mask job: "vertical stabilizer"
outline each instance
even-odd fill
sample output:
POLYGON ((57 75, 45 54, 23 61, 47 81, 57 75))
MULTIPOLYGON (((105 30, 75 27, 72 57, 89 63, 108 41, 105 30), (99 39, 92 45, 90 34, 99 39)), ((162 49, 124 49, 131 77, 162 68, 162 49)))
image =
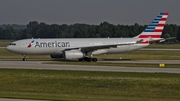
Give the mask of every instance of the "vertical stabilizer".
POLYGON ((135 37, 133 38, 146 38, 157 39, 161 38, 162 32, 164 28, 168 15, 168 12, 162 12, 151 22, 152 23, 148 25, 148 26, 142 33, 135 37))

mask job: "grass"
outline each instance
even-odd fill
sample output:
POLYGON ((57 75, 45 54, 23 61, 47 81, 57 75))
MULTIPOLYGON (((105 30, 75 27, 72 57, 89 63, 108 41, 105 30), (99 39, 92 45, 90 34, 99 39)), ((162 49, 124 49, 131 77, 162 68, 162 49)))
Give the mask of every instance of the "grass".
POLYGON ((10 43, 14 41, 15 40, 0 40, 0 47, 5 47, 10 44, 10 43))
POLYGON ((121 101, 119 100, 128 101, 145 101, 143 100, 150 101, 176 101, 180 100, 180 74, 160 73, 139 73, 107 72, 102 72, 80 71, 65 71, 43 70, 33 70, 11 69, 0 69, 0 97, 16 98, 35 99, 53 100, 60 101, 70 101, 74 100, 79 101, 121 101))
MULTIPOLYGON (((0 48, 0 59, 17 59, 21 60, 22 59, 22 55, 20 54, 16 54, 8 51, 4 48, 0 48)), ((50 55, 27 55, 27 58, 30 59, 37 59, 48 60, 46 59, 51 60, 52 60, 50 57, 50 55)))
POLYGON ((159 48, 172 49, 180 49, 180 44, 153 44, 147 47, 148 48, 159 48))

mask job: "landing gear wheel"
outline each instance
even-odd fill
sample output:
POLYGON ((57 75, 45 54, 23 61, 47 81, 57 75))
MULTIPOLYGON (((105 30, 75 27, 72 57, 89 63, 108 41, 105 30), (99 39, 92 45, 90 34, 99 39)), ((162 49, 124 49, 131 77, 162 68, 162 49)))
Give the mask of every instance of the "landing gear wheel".
POLYGON ((23 61, 27 61, 27 59, 25 58, 23 58, 23 61))
POLYGON ((84 61, 84 59, 82 58, 80 59, 78 60, 80 61, 84 61))
POLYGON ((86 57, 82 59, 85 61, 88 61, 89 58, 86 57))
POLYGON ((94 62, 97 62, 97 58, 92 58, 93 63, 94 62))
POLYGON ((79 61, 84 61, 91 62, 94 61, 92 62, 97 62, 97 58, 90 58, 87 57, 79 59, 79 61))
POLYGON ((90 62, 92 61, 92 58, 88 58, 87 61, 90 62))

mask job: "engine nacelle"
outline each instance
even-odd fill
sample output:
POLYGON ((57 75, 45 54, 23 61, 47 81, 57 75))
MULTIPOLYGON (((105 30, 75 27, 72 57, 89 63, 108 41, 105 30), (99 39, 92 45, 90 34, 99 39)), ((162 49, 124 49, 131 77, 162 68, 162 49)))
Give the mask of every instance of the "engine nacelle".
POLYGON ((52 59, 53 58, 63 58, 63 54, 59 54, 61 55, 50 55, 52 59))
POLYGON ((80 52, 82 51, 76 50, 68 50, 70 51, 65 51, 63 52, 64 58, 65 59, 69 60, 76 59, 84 58, 85 57, 84 53, 80 52))

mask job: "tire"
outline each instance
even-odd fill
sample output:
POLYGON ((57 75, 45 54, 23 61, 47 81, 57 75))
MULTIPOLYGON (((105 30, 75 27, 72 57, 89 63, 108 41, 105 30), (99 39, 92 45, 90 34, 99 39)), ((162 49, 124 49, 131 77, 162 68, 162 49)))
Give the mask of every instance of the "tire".
POLYGON ((25 58, 23 58, 23 61, 27 61, 27 59, 25 58))
POLYGON ((93 62, 97 62, 97 58, 93 58, 92 60, 93 62))
POLYGON ((80 59, 79 60, 79 61, 83 61, 85 59, 82 58, 80 59))
POLYGON ((85 61, 88 61, 89 58, 86 57, 82 59, 85 61))
POLYGON ((87 61, 90 62, 92 61, 92 58, 88 58, 87 61))

